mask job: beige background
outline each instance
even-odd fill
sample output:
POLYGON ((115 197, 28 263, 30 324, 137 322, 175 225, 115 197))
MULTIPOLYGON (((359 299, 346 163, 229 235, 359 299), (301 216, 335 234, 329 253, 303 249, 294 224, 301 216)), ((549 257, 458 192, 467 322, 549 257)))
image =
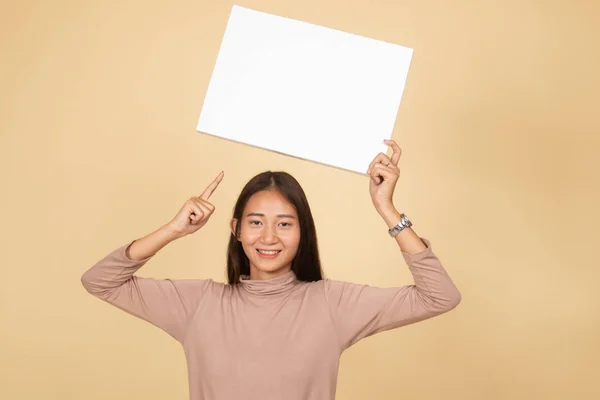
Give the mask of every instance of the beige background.
MULTIPOLYGON (((3 1, 0 13, 0 166, 1 180, 0 399, 186 399, 188 394, 185 360, 178 344, 163 332, 89 296, 79 282, 81 274, 109 251, 166 223, 189 196, 199 194, 222 168, 227 174, 213 201, 218 210, 203 231, 165 247, 142 271, 145 276, 225 279, 226 225, 238 192, 251 176, 266 169, 285 170, 297 177, 306 191, 315 214, 325 272, 331 278, 383 286, 413 283, 398 250, 371 204, 366 177, 195 133, 195 127, 232 3, 227 1, 3 1)), ((403 149, 402 174, 395 196, 396 207, 410 216, 418 233, 428 238, 463 294, 462 304, 450 314, 366 339, 342 355, 337 399, 598 399, 600 370, 599 231, 600 178, 598 109, 600 104, 600 5, 593 1, 279 1, 255 0, 236 4, 415 48, 407 86, 393 136, 403 149)))

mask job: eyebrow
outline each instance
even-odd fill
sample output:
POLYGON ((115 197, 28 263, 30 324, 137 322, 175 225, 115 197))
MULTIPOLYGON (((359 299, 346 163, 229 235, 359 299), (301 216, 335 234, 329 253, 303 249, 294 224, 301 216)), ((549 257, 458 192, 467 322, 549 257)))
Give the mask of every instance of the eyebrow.
MULTIPOLYGON (((245 216, 249 217, 254 216, 261 217, 265 217, 265 215, 261 213, 257 213, 254 212, 250 213, 249 213, 245 216)), ((277 217, 280 218, 289 218, 296 219, 293 215, 287 214, 278 214, 277 217)))

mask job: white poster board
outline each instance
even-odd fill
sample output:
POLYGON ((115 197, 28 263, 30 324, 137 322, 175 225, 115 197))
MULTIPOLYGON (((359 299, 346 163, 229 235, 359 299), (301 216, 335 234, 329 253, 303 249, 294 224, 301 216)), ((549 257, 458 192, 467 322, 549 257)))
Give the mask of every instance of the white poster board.
POLYGON ((386 152, 388 148, 382 141, 391 137, 406 81, 413 50, 409 48, 238 6, 233 6, 201 111, 197 131, 296 157, 364 174, 372 160, 379 152, 386 152))

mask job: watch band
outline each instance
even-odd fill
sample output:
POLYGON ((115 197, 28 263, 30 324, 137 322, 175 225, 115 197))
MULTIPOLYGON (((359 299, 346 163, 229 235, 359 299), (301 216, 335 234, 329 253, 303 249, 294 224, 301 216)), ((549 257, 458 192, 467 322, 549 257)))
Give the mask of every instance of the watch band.
POLYGON ((401 214, 400 216, 401 218, 399 222, 393 227, 388 230, 389 235, 393 238, 396 236, 404 229, 412 226, 412 222, 407 218, 405 214, 401 214))

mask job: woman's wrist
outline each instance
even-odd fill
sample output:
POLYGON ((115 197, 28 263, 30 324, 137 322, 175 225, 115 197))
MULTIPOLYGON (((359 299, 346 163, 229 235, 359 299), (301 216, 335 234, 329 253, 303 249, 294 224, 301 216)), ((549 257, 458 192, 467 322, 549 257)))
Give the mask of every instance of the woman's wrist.
POLYGON ((401 214, 399 213, 395 207, 387 207, 377 211, 381 214, 380 215, 388 226, 388 228, 392 228, 394 226, 399 222, 401 218, 401 214))

